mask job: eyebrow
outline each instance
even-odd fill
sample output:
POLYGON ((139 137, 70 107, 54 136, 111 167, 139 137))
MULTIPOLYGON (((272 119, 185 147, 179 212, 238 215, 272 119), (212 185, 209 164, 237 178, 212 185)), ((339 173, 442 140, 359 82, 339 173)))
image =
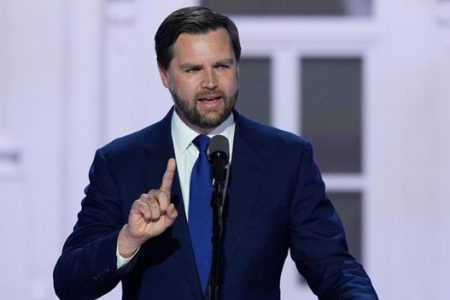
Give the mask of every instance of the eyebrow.
MULTIPOLYGON (((184 70, 194 68, 202 68, 204 67, 200 64, 195 64, 187 63, 185 64, 181 64, 179 67, 184 70)), ((232 58, 228 58, 230 59, 226 59, 218 60, 218 61, 214 63, 214 66, 225 64, 229 64, 230 65, 234 64, 235 60, 232 58)))
POLYGON ((193 64, 181 64, 180 67, 182 69, 186 69, 184 70, 189 69, 195 68, 199 68, 203 67, 201 65, 193 64))
POLYGON ((217 61, 215 64, 215 65, 226 64, 234 64, 234 62, 235 60, 231 58, 227 59, 225 59, 217 61))

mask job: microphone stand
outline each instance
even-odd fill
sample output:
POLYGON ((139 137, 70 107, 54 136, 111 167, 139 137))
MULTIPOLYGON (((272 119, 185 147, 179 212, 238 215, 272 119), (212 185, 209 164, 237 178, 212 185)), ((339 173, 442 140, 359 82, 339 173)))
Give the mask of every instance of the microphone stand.
POLYGON ((214 181, 214 190, 212 199, 213 211, 213 237, 212 235, 213 253, 211 274, 210 289, 210 300, 217 300, 219 287, 219 269, 220 265, 221 249, 223 230, 223 207, 225 195, 225 186, 224 182, 220 182, 214 181))
POLYGON ((211 271, 211 275, 209 285, 210 300, 217 300, 219 291, 219 276, 221 255, 223 234, 223 210, 227 191, 230 167, 229 158, 229 143, 226 137, 219 135, 212 137, 208 150, 210 151, 209 158, 212 169, 213 177, 213 185, 214 189, 211 202, 213 209, 213 232, 212 239, 213 253, 211 271))

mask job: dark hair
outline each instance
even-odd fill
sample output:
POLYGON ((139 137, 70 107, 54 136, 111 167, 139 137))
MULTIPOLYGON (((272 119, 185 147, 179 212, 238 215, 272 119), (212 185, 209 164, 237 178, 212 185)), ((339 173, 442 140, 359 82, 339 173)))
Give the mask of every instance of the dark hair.
POLYGON ((226 29, 230 37, 235 57, 238 62, 240 60, 241 50, 238 31, 236 26, 232 20, 226 16, 215 12, 207 8, 198 6, 193 6, 180 9, 173 12, 162 22, 157 31, 155 37, 155 47, 158 63, 163 69, 167 70, 173 57, 173 52, 172 47, 181 33, 195 34, 206 33, 209 31, 221 28, 226 29))

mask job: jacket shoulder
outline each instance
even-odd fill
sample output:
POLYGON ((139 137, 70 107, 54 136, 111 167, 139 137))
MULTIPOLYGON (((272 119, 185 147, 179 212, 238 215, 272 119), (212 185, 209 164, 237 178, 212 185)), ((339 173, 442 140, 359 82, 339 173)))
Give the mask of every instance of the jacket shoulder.
POLYGON ((311 145, 309 141, 305 138, 291 132, 290 132, 264 124, 248 118, 240 114, 236 114, 235 117, 237 129, 241 132, 246 136, 256 141, 259 141, 263 144, 268 144, 274 147, 281 148, 292 147, 298 149, 298 148, 305 149, 310 149, 311 145))
POLYGON ((106 157, 113 157, 127 155, 132 155, 143 150, 145 145, 153 143, 162 143, 171 140, 170 119, 170 112, 165 118, 160 121, 135 132, 126 135, 115 139, 110 142, 99 149, 98 152, 106 157))

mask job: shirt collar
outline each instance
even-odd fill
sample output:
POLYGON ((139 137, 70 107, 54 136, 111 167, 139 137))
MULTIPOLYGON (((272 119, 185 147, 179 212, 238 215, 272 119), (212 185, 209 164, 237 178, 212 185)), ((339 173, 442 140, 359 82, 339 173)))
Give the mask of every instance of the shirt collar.
MULTIPOLYGON (((194 130, 184 123, 178 115, 175 109, 172 115, 171 126, 171 131, 173 139, 174 146, 184 152, 184 151, 188 149, 192 142, 195 137, 200 134, 194 130)), ((233 113, 231 113, 229 117, 217 127, 208 134, 209 137, 212 137, 216 135, 223 135, 229 139, 231 146, 234 137, 234 133, 235 123, 233 113)))

